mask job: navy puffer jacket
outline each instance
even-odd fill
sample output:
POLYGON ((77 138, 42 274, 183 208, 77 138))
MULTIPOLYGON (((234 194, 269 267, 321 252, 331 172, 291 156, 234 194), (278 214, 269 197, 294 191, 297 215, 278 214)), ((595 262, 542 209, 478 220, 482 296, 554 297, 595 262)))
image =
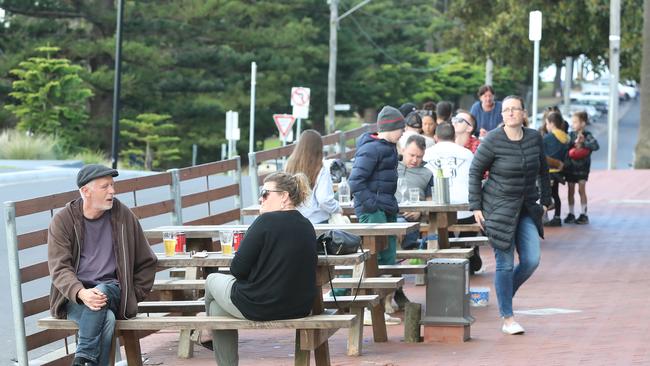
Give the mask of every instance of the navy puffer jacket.
POLYGON ((496 248, 504 250, 510 248, 519 220, 522 209, 526 210, 535 223, 539 236, 543 237, 543 227, 542 223, 543 207, 535 201, 540 200, 542 205, 547 206, 551 203, 550 194, 549 174, 541 136, 536 130, 525 128, 523 138, 519 141, 510 141, 503 128, 497 128, 489 133, 479 146, 470 168, 469 195, 470 210, 482 210, 485 220, 485 231, 491 245, 496 248), (489 176, 485 183, 481 185, 485 171, 489 171, 489 176), (537 185, 539 179, 539 190, 537 185))
POLYGON ((371 213, 381 210, 389 214, 397 214, 398 206, 395 196, 398 174, 397 175, 398 156, 395 144, 383 139, 378 138, 376 134, 365 133, 357 141, 357 147, 354 164, 349 179, 349 183, 354 200, 355 212, 357 216, 366 213, 371 213))

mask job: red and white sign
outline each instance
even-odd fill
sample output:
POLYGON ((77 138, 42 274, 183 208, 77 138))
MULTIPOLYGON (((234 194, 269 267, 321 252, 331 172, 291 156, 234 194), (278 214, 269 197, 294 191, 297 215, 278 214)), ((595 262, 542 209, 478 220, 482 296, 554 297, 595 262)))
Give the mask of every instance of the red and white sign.
POLYGON ((273 118, 278 129, 282 137, 286 138, 289 133, 290 132, 295 121, 295 116, 288 114, 273 114, 273 118))
POLYGON ((310 106, 310 88, 300 87, 292 87, 291 92, 291 106, 306 107, 310 106))

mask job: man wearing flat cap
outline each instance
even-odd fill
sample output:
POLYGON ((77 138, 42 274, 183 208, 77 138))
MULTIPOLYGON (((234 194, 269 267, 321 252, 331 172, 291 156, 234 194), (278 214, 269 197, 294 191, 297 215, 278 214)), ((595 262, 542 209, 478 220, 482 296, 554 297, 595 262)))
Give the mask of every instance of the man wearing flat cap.
POLYGON ((83 166, 76 177, 81 197, 69 203, 54 216, 48 230, 48 264, 52 282, 50 297, 50 310, 53 316, 60 319, 67 318, 75 321, 79 327, 77 348, 73 365, 92 366, 96 365, 103 366, 109 364, 111 346, 116 319, 127 319, 137 316, 137 302, 144 300, 153 285, 157 260, 149 245, 137 218, 130 209, 116 199, 113 178, 119 174, 116 170, 97 164, 83 166))

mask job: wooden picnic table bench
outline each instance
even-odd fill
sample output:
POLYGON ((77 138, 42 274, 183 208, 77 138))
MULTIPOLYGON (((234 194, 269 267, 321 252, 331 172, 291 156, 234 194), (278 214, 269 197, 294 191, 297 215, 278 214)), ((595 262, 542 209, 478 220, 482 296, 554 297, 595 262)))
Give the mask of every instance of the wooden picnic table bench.
MULTIPOLYGON (((271 329, 296 329, 294 364, 308 366, 310 362, 310 352, 314 351, 317 365, 330 365, 327 344, 328 339, 337 329, 353 327, 360 320, 354 315, 324 315, 320 314, 296 319, 265 321, 256 321, 220 316, 179 316, 151 317, 139 316, 133 319, 116 321, 116 334, 123 337, 128 366, 142 366, 142 360, 138 332, 164 330, 175 330, 188 331, 196 329, 207 330, 271 329)), ((42 328, 64 330, 74 330, 78 329, 77 325, 73 320, 48 318, 38 320, 37 325, 42 328)))

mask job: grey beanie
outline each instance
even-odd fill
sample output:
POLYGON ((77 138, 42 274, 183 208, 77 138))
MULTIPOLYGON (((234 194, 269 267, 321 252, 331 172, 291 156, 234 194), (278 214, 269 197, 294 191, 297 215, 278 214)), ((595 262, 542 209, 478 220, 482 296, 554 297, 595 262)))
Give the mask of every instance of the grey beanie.
POLYGON ((391 106, 384 106, 379 113, 377 123, 378 131, 380 132, 391 131, 405 128, 405 122, 403 116, 399 110, 391 106))

